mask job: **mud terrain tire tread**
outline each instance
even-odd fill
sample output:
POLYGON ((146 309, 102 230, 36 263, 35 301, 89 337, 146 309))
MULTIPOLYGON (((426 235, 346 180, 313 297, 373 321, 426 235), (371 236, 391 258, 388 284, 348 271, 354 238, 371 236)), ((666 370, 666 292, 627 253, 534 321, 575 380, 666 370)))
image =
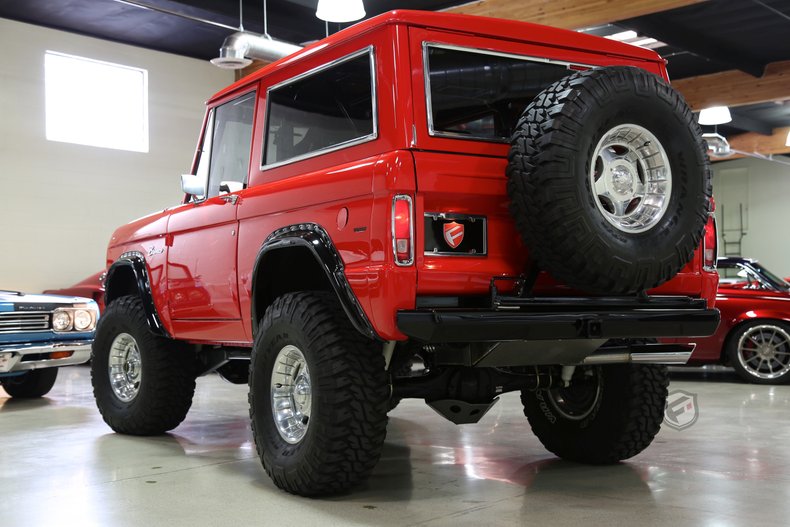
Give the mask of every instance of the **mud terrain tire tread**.
POLYGON ((386 433, 389 390, 383 355, 375 342, 366 338, 356 331, 334 295, 324 292, 297 292, 281 296, 268 308, 259 326, 252 353, 249 400, 253 435, 258 454, 267 473, 276 485, 287 492, 304 496, 321 496, 342 493, 366 480, 379 460, 386 433), (294 343, 304 355, 309 367, 313 392, 309 426, 305 436, 297 444, 289 444, 280 437, 272 416, 270 389, 273 362, 282 347, 294 343))
POLYGON ((556 413, 551 417, 552 412, 546 405, 542 405, 540 392, 522 392, 521 396, 524 412, 536 436, 547 449, 559 457, 571 461, 590 464, 612 464, 633 457, 649 446, 659 430, 663 420, 669 381, 666 367, 659 365, 620 364, 600 367, 603 377, 603 390, 600 407, 589 422, 572 421, 556 413))
POLYGON ((99 321, 93 346, 91 365, 91 379, 98 408, 104 420, 115 432, 132 435, 146 436, 162 434, 175 428, 184 420, 191 406, 195 388, 195 359, 180 342, 152 334, 148 327, 142 301, 138 296, 124 296, 108 305, 99 321), (139 391, 136 397, 129 402, 124 402, 116 397, 109 383, 108 366, 110 346, 119 332, 129 333, 136 341, 141 355, 142 375, 139 391))
POLYGON ((507 170, 511 214, 533 260, 560 281, 584 291, 608 294, 630 294, 657 286, 669 280, 689 262, 700 242, 707 219, 712 191, 709 165, 699 126, 682 96, 659 77, 636 67, 606 67, 576 73, 558 81, 541 92, 523 112, 512 137, 507 170), (614 126, 624 123, 641 125, 657 135, 668 155, 672 172, 672 188, 669 208, 659 222, 646 232, 635 234, 620 231, 606 221, 598 210, 588 177, 593 152, 601 136, 614 126))

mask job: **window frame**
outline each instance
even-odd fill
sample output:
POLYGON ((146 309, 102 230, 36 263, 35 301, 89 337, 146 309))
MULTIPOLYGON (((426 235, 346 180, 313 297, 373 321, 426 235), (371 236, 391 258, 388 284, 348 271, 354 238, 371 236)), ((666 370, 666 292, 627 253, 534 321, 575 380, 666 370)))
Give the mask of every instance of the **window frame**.
POLYGON ((252 162, 252 150, 255 140, 255 114, 257 111, 257 85, 254 85, 251 89, 231 94, 227 98, 223 98, 222 101, 207 108, 205 123, 200 136, 193 169, 191 171, 191 175, 196 176, 200 165, 207 133, 209 126, 211 126, 211 144, 210 149, 207 153, 209 157, 208 161, 209 165, 207 176, 205 183, 205 193, 207 194, 198 200, 196 195, 188 194, 186 202, 196 205, 205 202, 222 194, 215 196, 208 196, 210 184, 212 155, 215 139, 216 114, 218 109, 224 105, 240 99, 248 95, 252 95, 254 99, 253 117, 252 124, 252 132, 250 138, 250 160, 243 184, 245 189, 249 187, 250 175, 250 169, 252 162))
POLYGON ((481 137, 447 131, 435 130, 433 119, 432 95, 430 82, 429 57, 429 48, 434 48, 514 59, 530 62, 561 65, 566 67, 569 75, 576 71, 570 67, 594 69, 598 66, 577 62, 564 61, 542 57, 495 51, 481 48, 444 43, 436 41, 424 40, 422 44, 423 78, 426 101, 426 117, 429 136, 434 137, 493 143, 510 143, 510 137, 491 138, 481 137))
POLYGON ((378 139, 378 129, 379 121, 377 95, 377 84, 375 46, 369 45, 359 50, 333 60, 266 88, 266 103, 261 153, 261 161, 259 169, 265 171, 354 146, 378 139), (371 79, 372 133, 357 138, 270 164, 266 164, 266 151, 268 144, 269 131, 271 112, 271 93, 276 89, 287 86, 331 68, 368 54, 371 79))

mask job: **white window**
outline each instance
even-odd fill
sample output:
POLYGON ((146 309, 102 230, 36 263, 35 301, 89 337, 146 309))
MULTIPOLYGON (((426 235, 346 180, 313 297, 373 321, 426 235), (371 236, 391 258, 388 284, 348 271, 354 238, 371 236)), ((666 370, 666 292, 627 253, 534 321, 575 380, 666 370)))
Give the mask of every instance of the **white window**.
POLYGON ((46 110, 46 136, 48 140, 148 153, 148 101, 147 70, 99 61, 55 52, 47 50, 45 58, 46 110))

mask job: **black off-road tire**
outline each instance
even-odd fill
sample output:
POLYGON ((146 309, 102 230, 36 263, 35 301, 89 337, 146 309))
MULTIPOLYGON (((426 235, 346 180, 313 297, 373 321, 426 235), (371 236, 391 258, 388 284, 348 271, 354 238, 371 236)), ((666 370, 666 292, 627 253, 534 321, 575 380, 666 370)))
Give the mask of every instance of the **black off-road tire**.
POLYGON ((94 393, 98 408, 105 422, 117 433, 145 436, 162 434, 175 428, 184 420, 191 405, 195 389, 196 369, 196 359, 182 343, 153 334, 149 329, 142 301, 136 296, 123 296, 107 306, 98 323, 91 358, 91 376, 94 393), (130 401, 121 400, 111 387, 108 364, 113 342, 121 334, 130 335, 135 341, 140 354, 141 374, 138 392, 130 401))
POLYGON ((659 77, 635 67, 606 67, 573 74, 551 85, 538 95, 522 114, 512 138, 507 171, 511 210, 518 229, 534 261, 560 281, 584 291, 607 294, 631 294, 657 286, 670 279, 690 261, 701 239, 708 215, 712 190, 708 160, 700 129, 683 97, 659 77), (598 209, 599 199, 591 187, 590 172, 596 147, 607 132, 622 124, 637 125, 652 133, 666 152, 671 170, 672 187, 667 207, 662 217, 644 232, 626 232, 613 226, 598 209))
POLYGON ((663 419, 669 381, 666 367, 658 365, 618 364, 577 369, 570 387, 530 392, 523 391, 521 397, 525 414, 535 435, 548 450, 563 459, 588 464, 612 464, 635 456, 648 447, 659 430, 663 419), (586 371, 593 371, 600 384, 600 395, 594 399, 588 397, 590 384, 585 385, 584 376, 586 371), (589 412, 577 411, 574 418, 570 418, 567 403, 557 403, 563 395, 566 401, 575 401, 589 412))
POLYGON ((58 375, 58 368, 45 368, 29 371, 23 375, 5 378, 0 383, 9 396, 16 398, 38 398, 47 394, 53 387, 58 375))
MULTIPOLYGON (((747 368, 739 359, 739 341, 745 334, 753 332, 760 342, 768 338, 768 343, 776 347, 776 351, 783 353, 777 358, 785 364, 788 357, 784 353, 790 352, 790 324, 779 320, 767 319, 758 319, 740 325, 733 330, 727 338, 724 347, 724 355, 727 362, 744 381, 749 383, 769 385, 778 385, 790 383, 790 371, 771 378, 770 373, 752 361, 747 368)), ((781 366, 777 365, 777 371, 781 366)), ((758 357, 754 358, 759 361, 758 357)))
POLYGON ((388 395, 388 381, 380 346, 359 334, 353 327, 334 296, 324 292, 301 292, 282 295, 268 308, 259 327, 252 354, 249 401, 253 435, 258 454, 267 473, 278 487, 288 492, 304 496, 317 496, 341 493, 365 480, 379 460, 386 433, 388 395), (287 442, 281 435, 273 418, 271 385, 274 363, 280 351, 289 345, 297 347, 303 355, 310 373, 312 392, 308 425, 303 437, 295 444, 287 442))

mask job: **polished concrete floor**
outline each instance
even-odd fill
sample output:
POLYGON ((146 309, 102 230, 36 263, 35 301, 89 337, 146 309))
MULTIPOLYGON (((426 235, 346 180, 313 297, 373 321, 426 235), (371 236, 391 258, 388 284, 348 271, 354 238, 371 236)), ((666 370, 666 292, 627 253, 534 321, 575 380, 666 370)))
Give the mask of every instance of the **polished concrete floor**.
POLYGON ((790 524, 790 388, 744 385, 728 372, 685 371, 674 375, 671 388, 698 394, 699 420, 683 432, 664 426, 651 447, 630 461, 611 467, 582 466, 558 460, 546 451, 530 432, 516 395, 509 394, 477 425, 456 426, 439 418, 421 401, 405 401, 391 415, 383 457, 368 484, 349 495, 325 499, 306 499, 289 495, 274 487, 260 466, 250 439, 245 386, 229 385, 214 375, 199 379, 195 402, 185 422, 169 435, 147 439, 113 434, 100 418, 93 401, 87 367, 64 368, 53 391, 44 400, 10 400, 0 388, 0 523, 3 527, 70 526, 183 526, 472 525, 625 525, 762 526, 790 524))

